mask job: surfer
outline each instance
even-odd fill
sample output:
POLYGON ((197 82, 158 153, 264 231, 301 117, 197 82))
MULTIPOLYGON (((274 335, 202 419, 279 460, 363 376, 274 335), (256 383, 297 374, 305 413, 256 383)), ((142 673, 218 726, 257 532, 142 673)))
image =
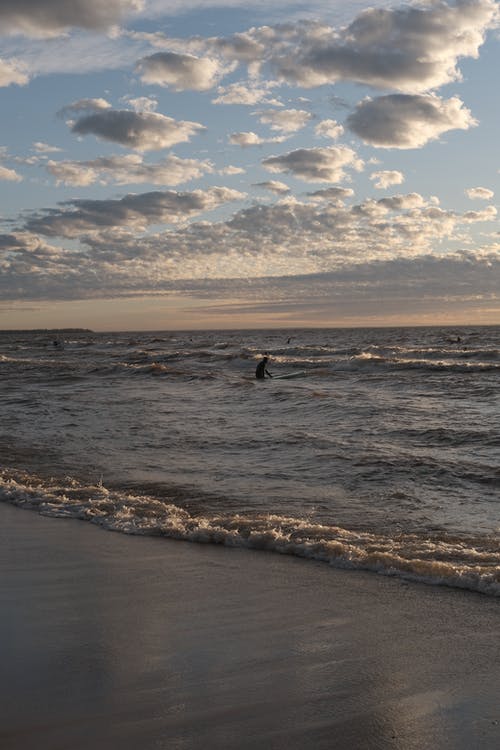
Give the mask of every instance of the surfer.
POLYGON ((262 360, 258 364, 256 368, 255 375, 256 379, 265 379, 266 375, 271 378, 273 377, 271 373, 267 370, 266 366, 268 361, 268 357, 264 356, 262 360))

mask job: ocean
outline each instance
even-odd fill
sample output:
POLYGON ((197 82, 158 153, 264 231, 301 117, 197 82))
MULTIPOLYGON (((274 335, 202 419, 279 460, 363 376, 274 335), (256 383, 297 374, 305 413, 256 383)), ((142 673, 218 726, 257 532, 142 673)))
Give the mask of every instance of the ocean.
POLYGON ((500 596, 500 326, 484 327, 248 330, 230 331, 98 333, 83 331, 0 332, 0 500, 49 516, 87 520, 111 531, 263 550, 322 561, 336 567, 361 569, 427 583, 459 587, 495 596, 500 596), (300 378, 255 380, 255 366, 265 353, 269 356, 268 370, 275 375, 304 372, 300 378))

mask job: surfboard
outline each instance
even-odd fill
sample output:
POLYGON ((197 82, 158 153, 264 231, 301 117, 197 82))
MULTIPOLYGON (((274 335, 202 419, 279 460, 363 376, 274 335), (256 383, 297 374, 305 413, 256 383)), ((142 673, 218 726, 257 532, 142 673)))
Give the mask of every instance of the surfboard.
POLYGON ((303 371, 295 371, 297 372, 285 373, 286 374, 273 375, 273 380, 278 379, 289 379, 301 377, 305 377, 307 372, 303 371))

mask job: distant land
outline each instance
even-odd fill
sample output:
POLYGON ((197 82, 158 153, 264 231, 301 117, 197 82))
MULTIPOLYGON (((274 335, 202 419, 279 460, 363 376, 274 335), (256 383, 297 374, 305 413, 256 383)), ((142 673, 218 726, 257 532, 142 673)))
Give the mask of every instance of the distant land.
POLYGON ((15 334, 43 334, 66 333, 94 333, 94 331, 90 329, 80 328, 51 328, 49 329, 46 328, 42 329, 0 329, 0 333, 15 334))

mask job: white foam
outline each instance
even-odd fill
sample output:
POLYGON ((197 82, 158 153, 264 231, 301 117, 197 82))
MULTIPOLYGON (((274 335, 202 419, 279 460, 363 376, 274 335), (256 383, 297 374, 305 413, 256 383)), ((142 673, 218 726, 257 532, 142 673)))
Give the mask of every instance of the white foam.
POLYGON ((475 540, 460 537, 405 535, 395 537, 317 524, 294 518, 267 514, 249 516, 237 515, 193 516, 169 500, 109 490, 101 485, 84 486, 67 477, 64 482, 40 482, 33 477, 0 471, 0 499, 25 508, 33 509, 46 516, 73 518, 91 521, 107 529, 129 534, 159 535, 174 539, 271 551, 325 562, 336 567, 368 570, 416 581, 462 588, 500 597, 500 544, 491 537, 475 540))

